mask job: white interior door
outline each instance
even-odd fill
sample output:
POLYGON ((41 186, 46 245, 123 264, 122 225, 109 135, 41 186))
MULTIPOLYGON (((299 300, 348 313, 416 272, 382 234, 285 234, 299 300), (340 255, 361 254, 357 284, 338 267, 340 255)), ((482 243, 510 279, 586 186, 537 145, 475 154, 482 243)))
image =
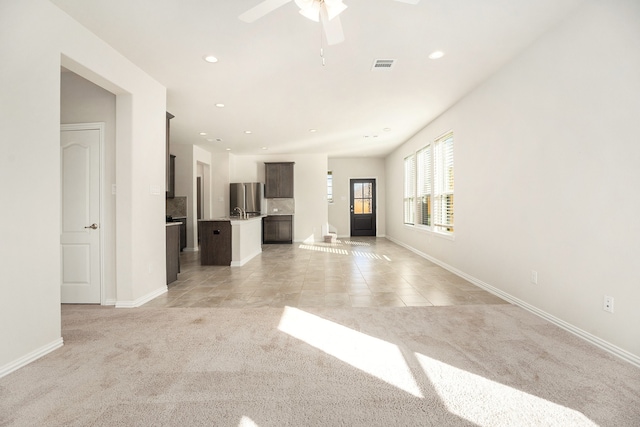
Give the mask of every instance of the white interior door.
POLYGON ((101 303, 100 226, 100 159, 102 132, 100 127, 89 128, 81 125, 63 125, 61 132, 61 287, 61 303, 101 303))

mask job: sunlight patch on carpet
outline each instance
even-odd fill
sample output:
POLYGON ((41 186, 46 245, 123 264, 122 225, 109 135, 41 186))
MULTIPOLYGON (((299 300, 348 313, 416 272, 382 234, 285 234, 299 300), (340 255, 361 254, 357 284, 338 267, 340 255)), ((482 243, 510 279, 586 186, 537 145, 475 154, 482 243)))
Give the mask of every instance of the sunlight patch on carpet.
POLYGON ((238 427, 259 427, 252 419, 246 416, 243 416, 238 425, 238 427))
POLYGON ((290 307, 285 307, 278 329, 354 367, 371 375, 416 397, 424 398, 399 348, 395 345, 383 340, 362 333, 298 309, 290 307))
POLYGON ((481 427, 495 426, 498 419, 501 425, 547 425, 596 427, 598 426, 581 413, 572 409, 559 405, 541 398, 454 367, 421 354, 415 353, 418 360, 443 402, 451 412, 481 427))

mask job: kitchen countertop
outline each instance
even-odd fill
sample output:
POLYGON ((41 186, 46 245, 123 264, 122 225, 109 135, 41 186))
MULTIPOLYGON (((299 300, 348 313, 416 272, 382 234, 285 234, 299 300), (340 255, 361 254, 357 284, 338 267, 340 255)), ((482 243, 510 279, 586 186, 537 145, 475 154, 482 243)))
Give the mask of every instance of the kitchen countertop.
POLYGON ((179 226, 182 224, 179 222, 169 222, 165 223, 166 228, 167 227, 172 226, 179 226))
POLYGON ((208 219, 204 219, 198 220, 199 222, 212 221, 229 221, 232 223, 240 223, 249 222, 257 220, 261 220, 262 218, 266 216, 267 215, 259 215, 261 216, 256 216, 250 217, 246 219, 242 219, 238 217, 225 217, 208 219))

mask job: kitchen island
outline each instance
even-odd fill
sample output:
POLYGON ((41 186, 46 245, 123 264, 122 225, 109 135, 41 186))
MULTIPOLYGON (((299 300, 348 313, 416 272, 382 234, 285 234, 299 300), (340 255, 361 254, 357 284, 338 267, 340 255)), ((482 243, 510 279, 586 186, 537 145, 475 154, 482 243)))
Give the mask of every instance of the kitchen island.
POLYGON ((256 216, 246 219, 229 217, 198 221, 201 241, 201 265, 229 265, 233 267, 240 267, 262 252, 262 216, 256 216))
POLYGON ((181 233, 180 228, 181 222, 170 222, 165 224, 166 232, 166 281, 167 285, 177 280, 180 269, 180 241, 181 233))

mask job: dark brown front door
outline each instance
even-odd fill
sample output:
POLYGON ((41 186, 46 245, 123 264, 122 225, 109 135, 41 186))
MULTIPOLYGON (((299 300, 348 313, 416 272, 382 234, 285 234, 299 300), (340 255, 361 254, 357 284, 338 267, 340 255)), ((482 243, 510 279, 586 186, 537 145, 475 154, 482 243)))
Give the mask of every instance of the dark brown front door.
POLYGON ((351 189, 350 193, 351 227, 351 236, 376 236, 376 216, 375 179, 350 179, 350 185, 351 189))

